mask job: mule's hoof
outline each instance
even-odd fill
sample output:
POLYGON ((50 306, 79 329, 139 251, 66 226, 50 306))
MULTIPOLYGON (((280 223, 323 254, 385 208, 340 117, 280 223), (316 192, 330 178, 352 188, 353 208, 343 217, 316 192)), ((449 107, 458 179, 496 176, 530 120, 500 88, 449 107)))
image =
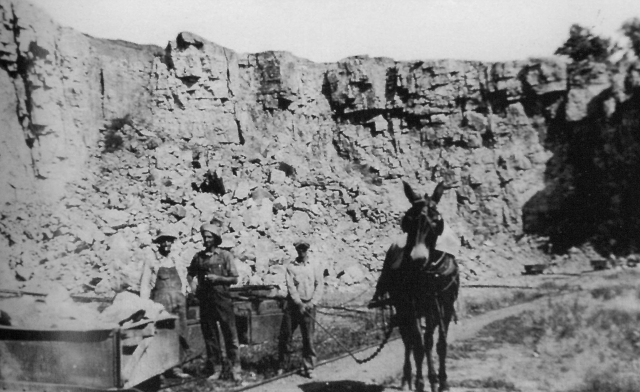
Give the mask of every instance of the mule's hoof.
POLYGON ((416 380, 415 384, 415 388, 416 392, 424 392, 424 381, 418 380, 416 380))
POLYGON ((438 392, 438 384, 436 383, 430 383, 430 386, 431 392, 438 392))
POLYGON ((408 376, 405 372, 405 375, 402 376, 400 390, 404 391, 408 391, 412 389, 411 380, 412 378, 410 374, 408 376))
POLYGON ((447 392, 451 390, 446 382, 445 383, 441 383, 438 389, 438 392, 447 392))

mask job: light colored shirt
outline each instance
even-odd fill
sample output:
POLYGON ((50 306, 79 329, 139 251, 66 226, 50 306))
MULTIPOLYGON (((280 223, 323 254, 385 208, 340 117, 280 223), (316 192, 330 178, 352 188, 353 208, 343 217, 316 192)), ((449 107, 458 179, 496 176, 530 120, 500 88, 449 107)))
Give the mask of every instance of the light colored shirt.
POLYGON ((158 251, 153 250, 154 257, 146 258, 143 268, 140 287, 140 297, 145 298, 150 298, 150 295, 156 283, 158 270, 162 267, 166 267, 168 268, 175 267, 182 283, 182 293, 186 295, 188 290, 188 286, 186 277, 187 273, 186 269, 178 261, 173 253, 171 253, 166 257, 161 255, 158 251))
POLYGON ((322 269, 308 262, 304 263, 292 262, 286 267, 286 283, 289 294, 295 303, 301 303, 299 302, 309 303, 313 305, 317 305, 322 297, 324 287, 322 269))

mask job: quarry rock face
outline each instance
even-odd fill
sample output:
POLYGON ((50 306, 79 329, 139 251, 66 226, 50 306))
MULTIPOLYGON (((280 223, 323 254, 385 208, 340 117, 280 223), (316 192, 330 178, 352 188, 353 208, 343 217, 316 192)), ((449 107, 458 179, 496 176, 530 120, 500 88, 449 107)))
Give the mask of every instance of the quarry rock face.
POLYGON ((282 284, 284 264, 296 255, 292 243, 301 237, 312 241, 311 255, 324 267, 329 286, 339 290, 349 286, 375 284, 387 248, 400 233, 398 221, 409 204, 401 190, 403 179, 422 192, 431 193, 440 180, 450 185, 439 208, 464 245, 459 260, 464 280, 484 274, 519 273, 522 262, 540 259, 539 244, 524 234, 547 234, 542 227, 561 201, 575 174, 567 169, 566 140, 556 135, 575 131, 594 115, 594 100, 618 86, 599 106, 613 113, 631 101, 638 71, 629 70, 626 82, 612 81, 606 69, 595 67, 589 80, 573 83, 563 59, 553 58, 496 63, 445 60, 400 62, 385 58, 352 57, 330 64, 314 63, 285 52, 240 54, 185 31, 163 48, 93 38, 55 24, 35 8, 21 1, 0 0, 0 104, 2 132, 0 139, 0 252, 9 261, 2 274, 2 287, 47 291, 47 282, 56 281, 73 292, 91 291, 103 295, 126 288, 135 289, 156 232, 169 224, 180 234, 174 250, 186 266, 201 247, 199 225, 217 218, 225 227, 222 246, 231 249, 238 260, 242 284, 282 284))

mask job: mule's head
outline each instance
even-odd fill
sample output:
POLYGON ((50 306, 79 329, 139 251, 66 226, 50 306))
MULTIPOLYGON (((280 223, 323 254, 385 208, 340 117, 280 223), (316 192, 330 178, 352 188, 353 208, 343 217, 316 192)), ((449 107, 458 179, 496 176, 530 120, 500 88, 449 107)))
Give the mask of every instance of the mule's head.
POLYGON ((407 246, 411 251, 408 256, 414 261, 426 266, 428 262, 430 253, 433 249, 437 238, 442 232, 444 228, 444 223, 437 209, 437 205, 439 202, 445 189, 443 182, 439 183, 430 197, 428 194, 420 195, 415 193, 408 183, 403 182, 405 194, 411 203, 411 207, 405 214, 402 220, 401 226, 403 231, 407 233, 407 246))

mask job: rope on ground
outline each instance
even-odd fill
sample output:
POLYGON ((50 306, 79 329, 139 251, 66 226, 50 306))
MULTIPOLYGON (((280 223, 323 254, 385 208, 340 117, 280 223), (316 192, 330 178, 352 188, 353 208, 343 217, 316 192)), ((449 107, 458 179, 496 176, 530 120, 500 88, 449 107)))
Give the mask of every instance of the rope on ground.
POLYGON ((371 288, 366 288, 357 295, 348 300, 343 302, 339 305, 337 306, 343 306, 350 303, 354 302, 357 299, 361 297, 365 294, 371 290, 371 288))
MULTIPOLYGON (((326 333, 333 338, 336 343, 359 364, 363 364, 370 361, 378 355, 382 350, 390 338, 393 331, 394 323, 389 321, 388 325, 384 326, 386 328, 384 337, 382 341, 374 353, 368 357, 363 359, 357 358, 349 348, 340 340, 326 327, 317 321, 317 319, 310 314, 311 319, 326 333)), ((383 315, 384 320, 384 309, 382 309, 383 315)))
POLYGON ((364 309, 358 308, 352 308, 346 307, 342 305, 334 306, 323 305, 319 305, 317 306, 326 309, 340 310, 349 312, 362 313, 366 314, 370 313, 369 311, 364 309))
POLYGON ((487 285, 478 284, 474 285, 462 285, 459 287, 464 288, 502 288, 521 289, 539 289, 538 287, 528 286, 524 286, 502 285, 487 285))

